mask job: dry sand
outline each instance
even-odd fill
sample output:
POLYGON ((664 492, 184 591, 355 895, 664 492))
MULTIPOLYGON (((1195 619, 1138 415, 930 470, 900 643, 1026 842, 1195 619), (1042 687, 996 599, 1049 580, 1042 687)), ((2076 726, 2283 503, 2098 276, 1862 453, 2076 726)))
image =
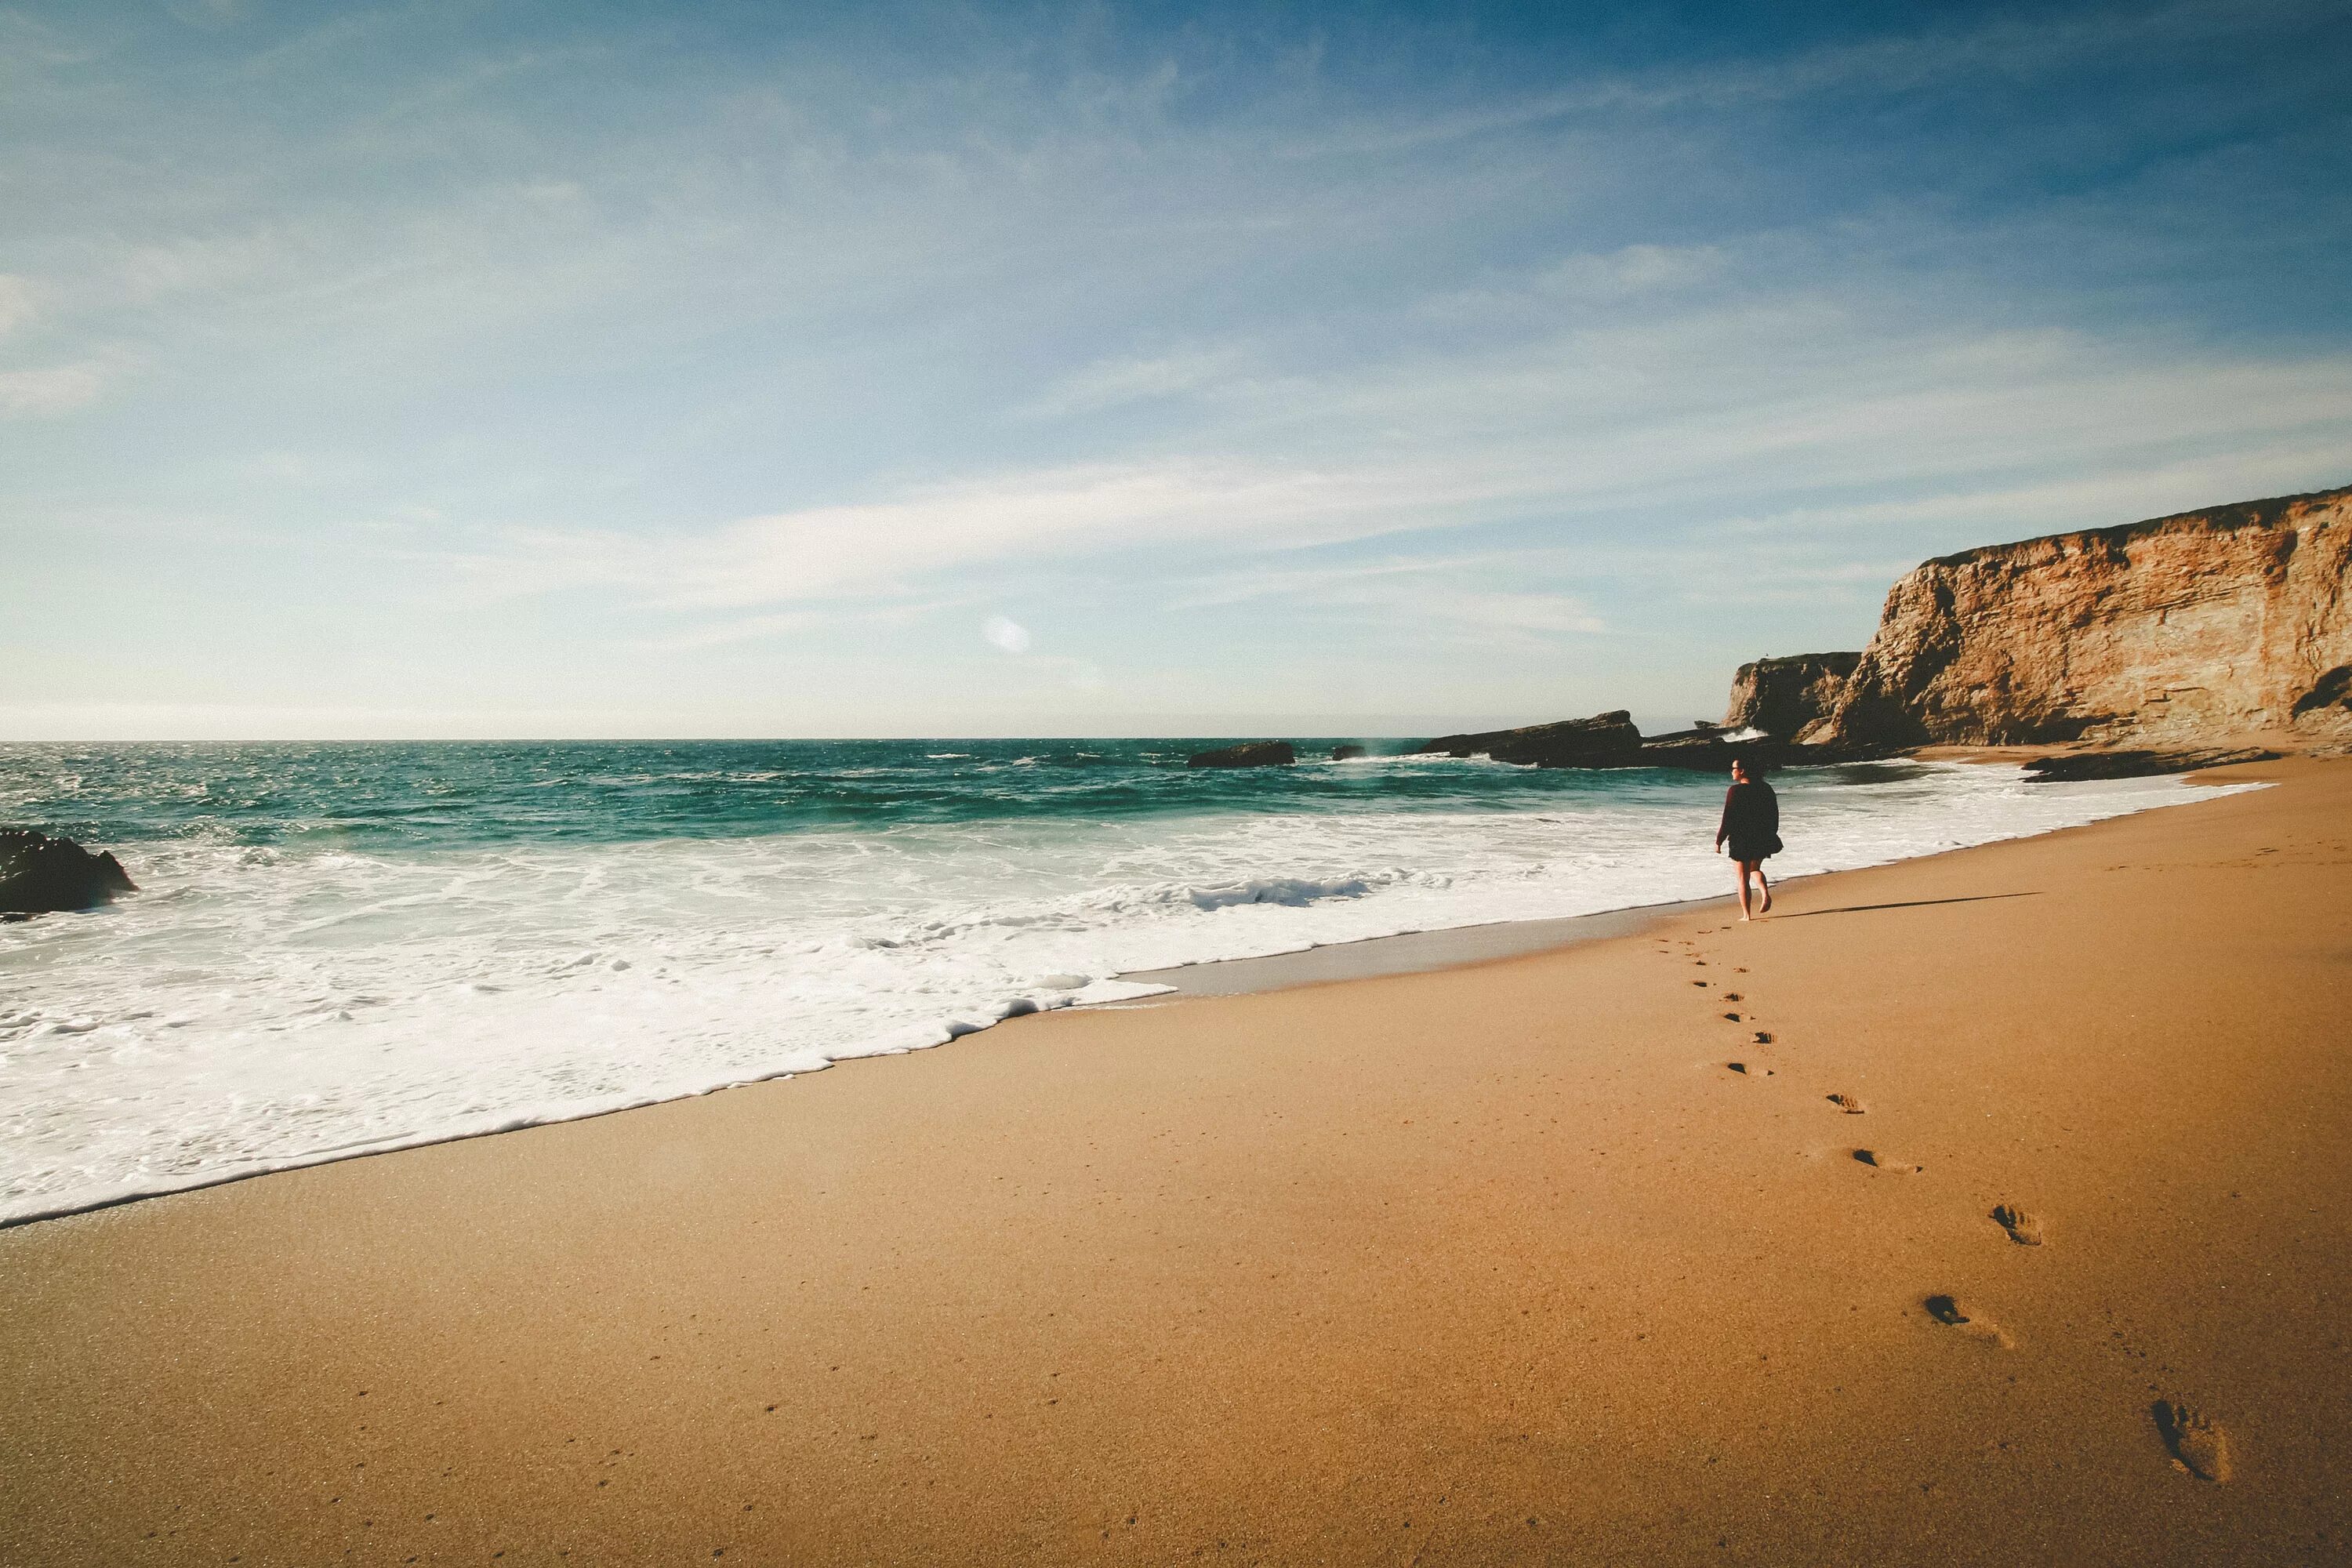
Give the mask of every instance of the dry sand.
POLYGON ((1667 915, 1651 933, 1442 973, 1023 1020, 937 1051, 602 1119, 327 1166, 0 1232, 0 1561, 16 1564, 225 1562, 927 1563, 2272 1563, 2352 1558, 2352 764, 2284 763, 2236 771, 2278 789, 1792 887, 1770 922, 1729 926, 1719 909, 1667 915), (2005 1204, 2042 1240, 2021 1246, 1990 1215, 2005 1204))

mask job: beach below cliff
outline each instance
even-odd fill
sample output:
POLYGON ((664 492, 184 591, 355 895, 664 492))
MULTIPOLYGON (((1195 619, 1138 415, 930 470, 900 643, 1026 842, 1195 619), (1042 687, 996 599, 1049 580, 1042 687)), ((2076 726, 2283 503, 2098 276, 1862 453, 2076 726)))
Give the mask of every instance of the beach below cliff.
POLYGON ((1727 900, 1559 951, 1381 979, 1024 1016, 947 1047, 612 1115, 292 1172, 0 1231, 0 1559, 12 1563, 747 1561, 755 1563, 2328 1562, 2352 1551, 2352 1379, 2342 1315, 2352 1289, 2352 763, 2286 761, 2224 773, 2276 787, 1786 886, 1770 921, 1730 924, 1727 900))

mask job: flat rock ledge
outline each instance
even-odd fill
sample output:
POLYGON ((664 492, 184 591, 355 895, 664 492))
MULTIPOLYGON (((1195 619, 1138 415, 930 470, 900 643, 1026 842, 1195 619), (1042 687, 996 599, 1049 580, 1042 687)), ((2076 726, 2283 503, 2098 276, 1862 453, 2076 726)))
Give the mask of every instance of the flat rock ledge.
POLYGON ((1245 742, 1193 754, 1188 759, 1187 768, 1242 768, 1273 766, 1294 766, 1297 761, 1295 750, 1289 742, 1262 741, 1245 742))
POLYGON ((2276 760, 2279 753, 2257 747, 2231 750, 2121 750, 2070 752, 2043 757, 2026 764, 2028 783, 2058 783, 2163 775, 2235 764, 2276 760))

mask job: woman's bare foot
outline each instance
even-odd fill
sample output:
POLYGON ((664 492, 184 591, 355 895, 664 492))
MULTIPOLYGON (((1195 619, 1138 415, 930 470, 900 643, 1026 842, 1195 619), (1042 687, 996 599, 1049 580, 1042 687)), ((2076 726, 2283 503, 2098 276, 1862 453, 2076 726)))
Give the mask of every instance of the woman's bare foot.
POLYGON ((1768 914, 1772 907, 1772 895, 1768 884, 1761 889, 1761 900, 1756 911, 1759 914, 1768 914))

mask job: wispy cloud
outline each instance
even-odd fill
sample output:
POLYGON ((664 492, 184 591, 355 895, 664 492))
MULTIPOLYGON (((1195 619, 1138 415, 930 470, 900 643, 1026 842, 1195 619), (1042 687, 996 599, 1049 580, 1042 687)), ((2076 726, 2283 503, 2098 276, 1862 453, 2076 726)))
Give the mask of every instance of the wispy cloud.
POLYGON ((1208 388, 1244 374, 1252 358, 1243 348, 1230 347, 1189 350, 1152 356, 1124 356, 1096 362, 1062 379, 1017 411, 1024 417, 1043 419, 1092 413, 1129 404, 1175 396, 1208 388))
POLYGON ((1392 155, 1530 130, 1570 120, 1762 108, 1828 94, 1857 95, 1871 100, 1900 99, 1926 88, 1974 80, 2032 82, 2083 65, 2155 56, 2269 27, 2298 28, 2327 16, 2326 0, 2250 0, 2244 6, 2182 0, 2177 4, 2135 11, 2114 8, 1941 24, 1931 11, 1911 13, 1906 26, 1885 36, 1826 43, 1767 57, 1590 74, 1570 86, 1473 108, 1367 118, 1285 144, 1285 155, 1306 158, 1392 155))
POLYGON ((1045 555, 1092 554, 1171 543, 1272 539, 1298 543, 1425 524, 1431 510, 1475 500, 1485 488, 1475 476, 1433 468, 1329 471, 1228 460, 1178 460, 1015 473, 920 489, 899 499, 824 507, 748 519, 668 551, 659 597, 667 605, 725 607, 812 599, 905 581, 980 562, 1007 563, 1045 555))
POLYGON ((1474 605, 1500 626, 1591 632, 1601 618, 1563 596, 1374 586, 1548 557, 1519 532, 1602 530, 1578 552, 1589 563, 1628 551, 1665 562, 1696 539, 1738 580, 1781 539, 1894 530, 1927 539, 2032 517, 2076 526, 2137 497, 2229 495, 2289 453, 2303 466, 2352 458, 2352 354, 2297 362, 2140 362, 2063 335, 1889 337, 1870 321, 1780 308, 1590 334, 1443 368, 1411 363, 1316 390, 1277 435, 1322 457, 1284 465, 1261 450, 1267 434, 1244 422, 1228 432, 1229 455, 1023 470, 912 488, 893 496, 759 516, 665 537, 558 529, 510 531, 462 563, 470 582, 507 597, 604 586, 674 612, 731 616, 751 608, 934 591, 973 569, 1009 570, 1179 548, 1242 564, 1172 602, 1199 607, 1280 594, 1394 605, 1436 618, 1474 605), (1281 552, 1412 536, 1421 558, 1301 571, 1284 565, 1281 552), (1758 493, 1857 495, 1894 483, 1926 493, 1788 504, 1758 512, 1747 501, 1758 493), (1674 526, 1615 544, 1629 516, 1664 512, 1674 526), (1996 475, 2055 468, 2074 477, 2019 485, 1996 475), (1785 386, 1791 360, 1811 359, 1801 391, 1785 386), (1511 543, 1462 549, 1499 531, 1511 543), (1400 433, 1366 448, 1364 431, 1400 433))
POLYGON ((1566 12, 1494 36, 1471 20, 1371 22, 1342 8, 1159 25, 1115 8, 1060 26, 982 7, 927 12, 928 32, 858 16, 386 6, 312 20, 281 7, 172 0, 184 12, 0 9, 0 131, 10 146, 11 251, 0 284, 0 414, 39 423, 37 458, 0 471, 0 499, 33 637, 70 641, 99 538, 163 585, 139 626, 160 667, 212 658, 224 690, 276 679, 222 606, 317 608, 369 661, 520 691, 507 658, 608 689, 738 679, 757 700, 878 660, 857 700, 929 700, 965 671, 1009 691, 1249 693, 1364 628, 1335 681, 1441 704, 1570 663, 1590 682, 1697 682, 1753 647, 1854 641, 1893 570, 1937 550, 2352 477, 2352 339, 2344 323, 2341 46, 2319 5, 2262 2, 1806 25, 1801 43, 1736 26, 1683 45, 1566 12), (1031 653, 999 658, 973 632, 992 614, 1035 634, 1031 653), (492 626, 498 657, 456 651, 492 626))
POLYGON ((251 13, 247 0, 167 0, 165 8, 174 18, 190 26, 209 30, 228 27, 247 19, 251 13))
POLYGON ((87 363, 38 369, 0 371, 0 417, 54 416, 74 411, 96 401, 103 388, 105 379, 100 368, 87 363))
POLYGON ((16 275, 0 274, 0 336, 5 336, 31 321, 37 310, 33 287, 28 279, 16 275))

